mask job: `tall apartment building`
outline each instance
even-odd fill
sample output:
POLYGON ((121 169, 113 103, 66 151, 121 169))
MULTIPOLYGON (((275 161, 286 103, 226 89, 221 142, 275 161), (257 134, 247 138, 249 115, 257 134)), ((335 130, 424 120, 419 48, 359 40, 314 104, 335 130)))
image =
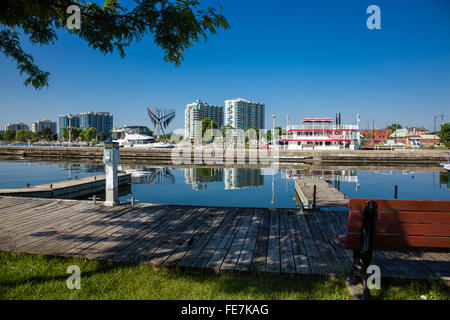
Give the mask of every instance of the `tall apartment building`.
POLYGON ((223 106, 208 105, 206 102, 201 102, 200 100, 196 100, 196 101, 187 105, 185 111, 185 137, 193 138, 197 133, 198 128, 196 123, 201 123, 202 120, 208 118, 212 120, 217 123, 219 128, 223 126, 224 120, 223 106))
POLYGON ((226 100, 225 103, 225 126, 231 126, 235 129, 245 129, 251 126, 255 126, 260 129, 264 129, 265 125, 265 104, 246 100, 241 98, 226 100))
POLYGON ((39 121, 34 121, 32 124, 32 131, 35 132, 39 132, 43 130, 45 128, 49 128, 53 134, 56 134, 57 132, 57 123, 49 120, 43 120, 39 121))
POLYGON ((80 115, 78 114, 68 114, 64 115, 60 115, 59 118, 59 127, 58 136, 61 137, 63 136, 63 128, 70 128, 68 127, 75 128, 80 128, 80 115))
POLYGON ((19 123, 9 123, 5 125, 5 131, 10 130, 29 130, 29 126, 21 122, 19 123))
POLYGON ((103 133, 110 137, 112 136, 113 122, 113 116, 108 112, 86 112, 84 113, 80 113, 80 128, 84 130, 87 128, 96 128, 97 133, 103 133))

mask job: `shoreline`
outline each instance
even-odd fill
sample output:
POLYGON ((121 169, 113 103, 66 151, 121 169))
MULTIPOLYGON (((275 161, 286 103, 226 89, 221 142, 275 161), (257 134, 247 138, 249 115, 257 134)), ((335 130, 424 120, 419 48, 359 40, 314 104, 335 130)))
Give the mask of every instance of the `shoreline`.
MULTIPOLYGON (((294 150, 278 150, 278 157, 276 162, 280 164, 309 164, 320 163, 329 165, 333 164, 358 165, 404 165, 408 164, 423 165, 438 165, 442 162, 446 162, 448 158, 448 151, 442 150, 335 150, 331 151, 313 150, 302 151, 294 150)), ((85 160, 102 161, 103 148, 91 147, 57 147, 0 146, 0 159, 40 160, 85 160)), ((155 149, 145 150, 133 148, 120 148, 120 154, 121 160, 134 162, 145 161, 152 161, 167 165, 174 164, 172 157, 172 151, 178 151, 181 156, 178 160, 184 165, 200 164, 213 165, 226 165, 226 158, 222 156, 215 157, 213 156, 203 157, 201 163, 193 160, 197 150, 189 148, 169 149, 155 149)), ((249 149, 234 151, 234 159, 239 164, 249 164, 249 149)), ((272 150, 259 150, 260 160, 273 163, 272 150)))

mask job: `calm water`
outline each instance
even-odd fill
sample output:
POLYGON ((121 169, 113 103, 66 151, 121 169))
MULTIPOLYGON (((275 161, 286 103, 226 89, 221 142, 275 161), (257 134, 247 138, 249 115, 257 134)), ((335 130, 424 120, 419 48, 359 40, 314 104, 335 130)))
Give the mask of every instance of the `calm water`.
MULTIPOLYGON (((172 204, 207 205, 257 207, 298 207, 294 197, 294 178, 303 175, 321 175, 349 197, 394 198, 394 185, 398 185, 398 199, 450 200, 450 186, 448 182, 448 174, 444 172, 378 171, 350 170, 305 171, 295 170, 282 170, 274 173, 270 170, 259 169, 209 168, 158 168, 147 166, 123 167, 122 169, 133 174, 131 190, 133 196, 141 202, 150 202, 172 204)), ((79 177, 103 173, 104 169, 102 165, 57 163, 43 163, 19 161, 0 161, 0 188, 11 188, 24 187, 28 182, 32 185, 49 183, 79 177)), ((121 201, 126 201, 132 196, 129 194, 120 198, 121 201)))

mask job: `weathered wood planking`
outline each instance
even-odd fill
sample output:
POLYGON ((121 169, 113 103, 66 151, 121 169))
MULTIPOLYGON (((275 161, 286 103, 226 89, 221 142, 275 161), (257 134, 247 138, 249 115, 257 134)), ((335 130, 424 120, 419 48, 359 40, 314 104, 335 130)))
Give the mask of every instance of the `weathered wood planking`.
MULTIPOLYGON (((348 212, 336 211, 304 213, 295 209, 236 208, 182 206, 151 204, 140 204, 133 207, 125 204, 115 207, 107 207, 87 201, 5 197, 0 196, 0 250, 82 257, 113 261, 127 261, 193 268, 206 268, 218 271, 255 271, 294 274, 314 274, 325 275, 336 274, 348 269, 352 260, 352 251, 342 249, 335 242, 332 234, 342 234, 347 230, 348 212)), ((381 268, 382 276, 412 278, 449 277, 450 254, 425 252, 419 253, 375 252, 373 262, 381 268)))

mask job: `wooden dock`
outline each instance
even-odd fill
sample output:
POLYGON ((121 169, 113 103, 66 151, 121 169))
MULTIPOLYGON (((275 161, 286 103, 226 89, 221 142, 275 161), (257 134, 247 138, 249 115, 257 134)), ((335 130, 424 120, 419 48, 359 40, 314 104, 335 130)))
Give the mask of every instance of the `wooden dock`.
MULTIPOLYGON (((105 207, 98 203, 94 205, 91 201, 4 197, 0 197, 0 250, 66 256, 73 256, 114 261, 128 261, 189 268, 204 268, 219 271, 256 271, 289 274, 306 274, 331 275, 349 271, 352 260, 352 252, 344 250, 333 239, 333 233, 346 233, 348 213, 344 211, 311 212, 305 214, 295 209, 279 209, 206 207, 142 204, 132 207, 126 203, 116 207, 105 207)), ((420 279, 427 279, 431 277, 445 278, 450 276, 450 254, 434 253, 409 253, 375 252, 373 263, 381 267, 382 277, 394 277, 420 279)))
POLYGON ((295 191, 298 198, 302 204, 305 209, 313 209, 314 187, 316 185, 316 208, 325 207, 346 208, 348 204, 348 200, 345 195, 333 187, 326 181, 319 177, 303 177, 299 178, 295 178, 295 191))
MULTIPOLYGON (((104 191, 106 186, 105 181, 105 174, 102 175, 90 176, 77 179, 73 179, 50 183, 21 188, 5 189, 0 189, 0 196, 34 197, 37 198, 48 198, 71 199, 78 198, 104 191)), ((118 176, 118 182, 119 186, 125 185, 131 183, 131 174, 119 173, 118 176)))

